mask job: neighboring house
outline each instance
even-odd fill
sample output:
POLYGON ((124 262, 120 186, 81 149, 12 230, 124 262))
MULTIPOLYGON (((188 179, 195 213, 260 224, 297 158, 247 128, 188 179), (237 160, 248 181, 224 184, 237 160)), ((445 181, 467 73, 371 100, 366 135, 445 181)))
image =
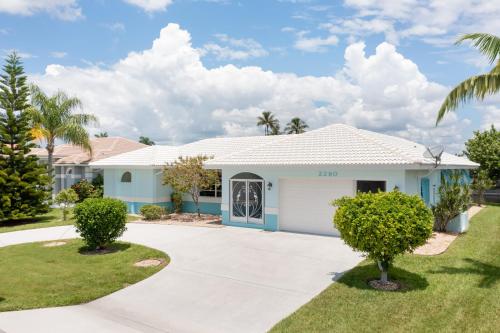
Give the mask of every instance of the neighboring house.
MULTIPOLYGON (((215 190, 213 195, 200 198, 202 212, 222 214, 222 224, 271 230, 281 230, 331 235, 338 234, 331 224, 334 211, 330 201, 345 195, 352 196, 358 191, 390 191, 396 188, 406 193, 419 195, 430 206, 439 200, 437 194, 442 170, 466 170, 479 166, 463 157, 443 153, 440 164, 436 167, 434 159, 425 157, 426 147, 404 139, 363 130, 341 124, 336 124, 301 134, 293 135, 208 139, 177 147, 167 146, 154 146, 91 163, 91 167, 104 168, 104 195, 122 199, 127 202, 130 211, 137 213, 141 205, 152 203, 170 207, 170 187, 162 185, 161 171, 163 166, 174 161, 180 156, 208 155, 215 157, 206 162, 206 167, 220 170, 222 175, 221 188, 215 190)), ((185 196, 185 211, 193 211, 194 206, 185 196)))
MULTIPOLYGON (((97 174, 102 173, 102 170, 95 168, 90 169, 89 163, 120 154, 143 148, 148 146, 132 140, 120 137, 106 137, 104 138, 95 138, 90 140, 92 149, 92 154, 90 154, 82 148, 69 144, 62 144, 55 147, 53 158, 54 158, 54 175, 55 179, 53 193, 56 194, 62 190, 70 187, 74 184, 83 179, 90 181, 95 178, 97 174)), ((37 155, 42 163, 47 163, 47 150, 44 148, 36 148, 31 150, 31 154, 37 155)))

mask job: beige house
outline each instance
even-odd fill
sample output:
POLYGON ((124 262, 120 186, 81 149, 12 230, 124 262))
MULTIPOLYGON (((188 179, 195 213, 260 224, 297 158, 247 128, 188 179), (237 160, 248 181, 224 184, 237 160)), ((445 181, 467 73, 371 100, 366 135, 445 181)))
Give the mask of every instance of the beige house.
MULTIPOLYGON (((92 154, 90 154, 80 147, 69 144, 62 144, 55 147, 53 158, 54 160, 54 170, 55 180, 53 193, 56 194, 63 189, 69 188, 74 184, 83 179, 90 181, 103 171, 97 168, 90 168, 89 163, 120 154, 147 147, 146 145, 132 140, 120 137, 106 137, 104 138, 97 138, 91 139, 92 154)), ((47 163, 48 156, 46 148, 36 148, 31 151, 31 154, 37 155, 42 163, 47 163)))

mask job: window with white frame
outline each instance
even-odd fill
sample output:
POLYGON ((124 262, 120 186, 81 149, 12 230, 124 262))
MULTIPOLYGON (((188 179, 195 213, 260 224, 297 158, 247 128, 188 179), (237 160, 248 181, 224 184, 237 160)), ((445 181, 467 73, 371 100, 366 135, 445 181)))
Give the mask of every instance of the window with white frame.
POLYGON ((214 184, 205 189, 201 190, 200 192, 200 196, 207 197, 220 197, 222 196, 221 185, 221 172, 218 172, 218 178, 219 176, 218 184, 214 184))

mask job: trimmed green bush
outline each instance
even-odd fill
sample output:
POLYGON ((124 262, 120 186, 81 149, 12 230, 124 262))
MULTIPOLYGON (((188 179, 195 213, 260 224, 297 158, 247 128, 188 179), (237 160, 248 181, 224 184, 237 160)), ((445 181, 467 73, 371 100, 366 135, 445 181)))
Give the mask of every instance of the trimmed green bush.
POLYGON ((78 197, 78 202, 82 202, 86 199, 92 197, 94 197, 95 187, 89 182, 85 179, 84 178, 71 186, 71 188, 77 193, 78 197))
POLYGON ((387 283, 387 272, 395 257, 406 252, 412 252, 419 246, 425 244, 427 239, 432 235, 433 217, 431 210, 427 207, 420 197, 408 195, 398 191, 393 192, 359 193, 354 197, 344 197, 334 201, 333 205, 338 207, 334 217, 334 225, 339 231, 344 242, 356 250, 366 253, 368 257, 376 261, 381 272, 381 281, 387 283))
POLYGON ((117 199, 105 198, 88 198, 81 203, 77 204, 74 210, 75 221, 75 225, 78 232, 84 240, 90 249, 95 250, 104 249, 121 236, 126 229, 127 207, 125 203, 117 199))
POLYGON ((140 214, 143 216, 144 220, 158 220, 162 218, 167 213, 165 209, 163 207, 156 205, 145 205, 140 208, 140 214))

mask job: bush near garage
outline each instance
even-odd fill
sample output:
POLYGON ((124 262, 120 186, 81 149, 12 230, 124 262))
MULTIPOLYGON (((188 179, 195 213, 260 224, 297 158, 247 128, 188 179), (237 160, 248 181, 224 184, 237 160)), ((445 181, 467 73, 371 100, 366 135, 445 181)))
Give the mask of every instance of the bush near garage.
POLYGON ((164 216, 168 213, 167 212, 166 209, 160 206, 156 205, 145 205, 140 208, 140 214, 143 216, 144 220, 159 220, 164 216))
POLYGON ((396 190, 391 192, 365 193, 359 193, 354 197, 343 197, 334 201, 333 205, 337 207, 334 219, 334 225, 339 231, 344 242, 356 250, 366 253, 368 257, 376 261, 381 272, 381 283, 388 283, 388 270, 397 255, 412 252, 419 246, 425 244, 427 239, 431 236, 434 220, 432 212, 418 196, 406 194, 396 190))
POLYGON ((81 203, 77 204, 74 210, 75 224, 77 231, 91 250, 103 250, 121 236, 126 229, 127 207, 125 203, 119 200, 110 198, 88 198, 81 203))

